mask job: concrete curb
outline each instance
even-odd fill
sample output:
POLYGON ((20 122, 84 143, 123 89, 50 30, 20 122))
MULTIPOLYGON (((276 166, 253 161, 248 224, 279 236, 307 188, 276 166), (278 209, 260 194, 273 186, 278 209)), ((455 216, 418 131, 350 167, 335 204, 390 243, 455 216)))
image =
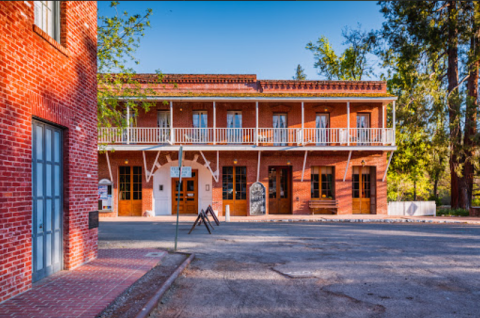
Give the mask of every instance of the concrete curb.
POLYGON ((162 285, 152 297, 144 306, 140 312, 134 318, 144 318, 148 317, 151 312, 153 311, 164 294, 171 286, 176 279, 185 269, 191 262, 194 258, 194 254, 190 254, 187 259, 183 261, 183 262, 172 274, 162 285))
POLYGON ((445 220, 434 220, 400 219, 269 219, 265 220, 238 220, 230 221, 231 224, 236 222, 241 223, 260 223, 279 222, 277 223, 286 222, 298 222, 321 223, 380 223, 421 223, 444 224, 465 224, 480 225, 480 221, 467 221, 445 220))

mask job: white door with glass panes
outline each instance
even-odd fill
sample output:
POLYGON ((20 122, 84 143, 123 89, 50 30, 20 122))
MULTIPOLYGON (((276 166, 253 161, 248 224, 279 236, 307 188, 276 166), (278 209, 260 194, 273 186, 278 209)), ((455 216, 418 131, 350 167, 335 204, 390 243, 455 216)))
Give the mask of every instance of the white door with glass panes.
POLYGON ((286 146, 288 141, 287 117, 287 114, 283 113, 277 113, 273 114, 273 126, 274 130, 273 135, 273 142, 275 146, 286 146))
POLYGON ((360 145, 366 144, 369 142, 370 120, 369 114, 357 114, 357 143, 360 145))
POLYGON ((192 140, 192 142, 201 143, 207 143, 208 141, 208 130, 207 126, 208 124, 207 115, 207 111, 194 111, 193 114, 193 126, 194 128, 190 137, 192 140))
POLYGON ((243 136, 242 135, 242 112, 240 111, 228 111, 227 114, 227 142, 230 143, 242 143, 243 136))
POLYGON ((329 140, 329 114, 323 113, 316 115, 316 145, 319 146, 326 146, 329 140))
POLYGON ((165 143, 170 142, 170 112, 168 111, 158 111, 157 116, 157 125, 159 129, 159 143, 165 143))

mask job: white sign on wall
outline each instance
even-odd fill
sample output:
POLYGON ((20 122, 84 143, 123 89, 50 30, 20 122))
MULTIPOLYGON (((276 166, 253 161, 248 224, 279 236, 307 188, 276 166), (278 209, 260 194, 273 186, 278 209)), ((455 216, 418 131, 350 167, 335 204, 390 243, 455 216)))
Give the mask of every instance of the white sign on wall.
MULTIPOLYGON (((192 170, 190 166, 185 166, 181 168, 181 177, 184 178, 191 178, 192 172, 192 170)), ((170 177, 173 178, 180 178, 180 176, 179 167, 170 167, 170 177)))

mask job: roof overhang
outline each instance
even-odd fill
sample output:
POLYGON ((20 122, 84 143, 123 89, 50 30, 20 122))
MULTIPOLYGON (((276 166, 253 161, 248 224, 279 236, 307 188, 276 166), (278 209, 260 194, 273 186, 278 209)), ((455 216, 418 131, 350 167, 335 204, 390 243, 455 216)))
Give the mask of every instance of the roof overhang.
MULTIPOLYGON (((293 146, 289 147, 275 146, 265 146, 243 145, 183 145, 183 151, 378 151, 393 151, 397 150, 397 146, 293 146)), ((173 145, 107 145, 98 147, 98 151, 157 151, 179 151, 180 145, 171 146, 173 145)))
POLYGON ((391 97, 262 97, 240 97, 204 96, 206 97, 198 96, 194 96, 190 97, 186 96, 148 96, 143 98, 133 97, 119 97, 118 100, 139 100, 137 99, 155 101, 180 101, 184 102, 193 101, 206 101, 239 102, 249 101, 253 102, 257 101, 262 102, 334 102, 342 103, 349 102, 390 102, 398 100, 397 96, 391 97))

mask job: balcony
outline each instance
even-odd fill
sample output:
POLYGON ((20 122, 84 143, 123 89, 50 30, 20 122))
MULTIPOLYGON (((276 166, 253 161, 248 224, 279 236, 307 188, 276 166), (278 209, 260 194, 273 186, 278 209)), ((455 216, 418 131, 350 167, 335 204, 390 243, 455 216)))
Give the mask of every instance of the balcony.
POLYGON ((241 145, 247 145, 263 147, 302 147, 352 146, 395 146, 394 128, 303 128, 189 128, 100 128, 98 132, 98 144, 111 144, 134 145, 142 144, 179 146, 180 145, 226 145, 230 146, 241 145))

